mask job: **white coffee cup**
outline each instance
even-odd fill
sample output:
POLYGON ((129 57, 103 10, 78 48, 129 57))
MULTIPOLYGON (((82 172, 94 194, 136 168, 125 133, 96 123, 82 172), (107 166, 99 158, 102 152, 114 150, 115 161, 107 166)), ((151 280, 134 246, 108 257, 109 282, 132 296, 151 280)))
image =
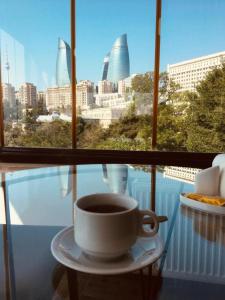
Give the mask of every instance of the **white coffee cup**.
POLYGON ((137 237, 153 237, 158 231, 158 224, 155 213, 149 210, 139 210, 137 201, 130 197, 120 194, 104 193, 102 194, 92 194, 78 199, 74 205, 75 223, 74 237, 77 244, 85 253, 100 259, 110 259, 118 257, 126 253, 136 241, 137 237), (154 223, 154 228, 150 231, 145 231, 143 224, 144 216, 150 216, 154 223), (99 208, 106 205, 111 208, 109 209, 111 212, 98 212, 99 208), (113 205, 113 211, 120 207, 125 209, 121 211, 113 212, 111 211, 113 205), (94 207, 97 208, 94 212, 89 210, 94 207))

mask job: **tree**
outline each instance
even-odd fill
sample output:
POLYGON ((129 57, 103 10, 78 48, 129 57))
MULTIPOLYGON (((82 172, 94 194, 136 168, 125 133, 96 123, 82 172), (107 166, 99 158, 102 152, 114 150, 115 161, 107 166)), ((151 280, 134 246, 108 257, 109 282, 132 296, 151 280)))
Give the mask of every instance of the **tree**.
POLYGON ((132 79, 132 83, 131 86, 133 91, 137 93, 152 93, 153 91, 153 72, 147 72, 144 74, 137 75, 132 79))
POLYGON ((187 129, 188 133, 187 146, 188 151, 203 152, 225 152, 225 64, 220 68, 216 68, 209 73, 206 77, 196 88, 197 92, 189 94, 189 101, 190 103, 187 114, 187 129))
POLYGON ((182 112, 178 112, 178 108, 168 101, 167 102, 160 104, 158 110, 158 115, 157 138, 157 150, 176 151, 185 151, 186 149, 185 143, 186 141, 185 118, 184 114, 182 112))

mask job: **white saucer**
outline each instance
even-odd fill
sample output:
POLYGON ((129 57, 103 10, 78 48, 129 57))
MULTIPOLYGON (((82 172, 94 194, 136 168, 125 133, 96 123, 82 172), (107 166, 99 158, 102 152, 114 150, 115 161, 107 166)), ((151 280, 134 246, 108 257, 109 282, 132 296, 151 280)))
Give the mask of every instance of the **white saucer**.
POLYGON ((180 195, 180 199, 181 203, 194 209, 195 209, 206 212, 211 214, 220 215, 225 215, 225 207, 218 206, 205 203, 198 201, 185 197, 185 193, 181 193, 180 195))
POLYGON ((75 243, 73 234, 74 232, 74 227, 72 226, 61 230, 53 239, 51 245, 51 251, 56 260, 62 264, 72 269, 86 273, 106 275, 120 274, 129 272, 137 270, 149 265, 155 262, 162 254, 163 250, 163 246, 161 238, 157 235, 153 237, 149 238, 138 238, 135 244, 126 255, 117 260, 113 261, 97 261, 93 258, 84 254, 76 243, 75 243))

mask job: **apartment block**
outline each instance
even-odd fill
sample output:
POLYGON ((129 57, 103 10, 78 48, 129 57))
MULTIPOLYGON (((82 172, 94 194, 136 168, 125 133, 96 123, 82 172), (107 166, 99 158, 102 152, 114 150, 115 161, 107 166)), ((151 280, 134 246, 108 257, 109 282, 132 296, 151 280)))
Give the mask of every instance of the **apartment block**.
POLYGON ((46 105, 48 110, 50 109, 54 109, 66 107, 71 105, 71 87, 69 86, 66 86, 62 87, 58 87, 48 88, 46 92, 46 105))
POLYGON ((91 107, 94 103, 94 83, 88 80, 81 80, 76 86, 77 108, 78 107, 81 109, 85 109, 91 107))
POLYGON ((11 108, 12 107, 15 105, 16 101, 15 93, 15 89, 11 84, 5 83, 3 85, 2 83, 2 88, 3 100, 4 104, 7 101, 11 108))
POLYGON ((107 80, 101 80, 103 81, 99 81, 98 84, 98 94, 103 94, 112 93, 113 91, 113 83, 107 80))
POLYGON ((20 88, 19 89, 19 101, 25 106, 31 108, 35 107, 37 103, 37 90, 36 86, 31 83, 27 83, 27 82, 23 84, 22 84, 20 88))
POLYGON ((190 90, 194 91, 199 82, 203 80, 207 74, 209 72, 213 69, 222 65, 225 61, 225 52, 221 52, 215 53, 211 55, 203 56, 193 59, 173 64, 167 66, 167 71, 169 75, 169 79, 174 81, 175 83, 179 84, 181 91, 190 90))

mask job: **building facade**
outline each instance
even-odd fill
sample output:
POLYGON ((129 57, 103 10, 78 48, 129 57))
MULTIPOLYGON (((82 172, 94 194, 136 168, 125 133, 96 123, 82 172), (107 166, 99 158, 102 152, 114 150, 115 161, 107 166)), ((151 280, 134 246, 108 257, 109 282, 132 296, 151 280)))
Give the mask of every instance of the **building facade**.
POLYGON ((76 86, 76 93, 77 107, 79 107, 82 111, 82 109, 86 109, 90 107, 94 104, 94 83, 88 80, 81 80, 76 86))
POLYGON ((11 84, 5 83, 3 85, 2 83, 2 88, 3 102, 5 103, 7 102, 11 108, 12 107, 14 106, 16 102, 15 89, 11 84))
POLYGON ((102 94, 111 93, 113 92, 113 86, 112 82, 111 82, 107 80, 101 80, 103 81, 99 81, 98 84, 98 94, 102 94))
POLYGON ((53 109, 64 108, 68 106, 71 106, 71 90, 70 86, 65 86, 63 87, 58 87, 48 88, 46 92, 46 105, 48 110, 51 109, 53 109))
POLYGON ((58 87, 62 87, 67 86, 71 84, 71 51, 70 47, 64 40, 59 38, 58 43, 58 51, 56 65, 56 84, 58 87))
POLYGON ((32 108, 36 107, 37 103, 37 90, 36 86, 31 83, 27 83, 27 82, 23 84, 22 84, 19 90, 19 102, 23 105, 28 108, 32 108))
POLYGON ((100 107, 114 107, 121 108, 125 109, 130 103, 130 101, 126 101, 124 97, 117 93, 110 93, 108 94, 101 94, 95 95, 95 104, 100 107))
POLYGON ((124 109, 118 108, 96 108, 94 109, 90 109, 82 111, 82 118, 83 118, 87 120, 99 121, 99 124, 104 128, 108 128, 111 123, 119 119, 124 112, 124 109))
POLYGON ((225 61, 225 50, 224 52, 220 52, 205 56, 185 61, 179 63, 173 64, 167 66, 167 70, 170 80, 172 80, 180 86, 180 90, 184 91, 186 90, 190 90, 194 91, 199 82, 204 79, 208 72, 217 67, 220 67, 225 61))
POLYGON ((112 82, 116 85, 117 85, 119 81, 130 76, 130 66, 129 55, 127 39, 127 36, 128 35, 124 34, 119 37, 116 40, 114 44, 110 53, 108 69, 107 80, 108 80, 112 82))

